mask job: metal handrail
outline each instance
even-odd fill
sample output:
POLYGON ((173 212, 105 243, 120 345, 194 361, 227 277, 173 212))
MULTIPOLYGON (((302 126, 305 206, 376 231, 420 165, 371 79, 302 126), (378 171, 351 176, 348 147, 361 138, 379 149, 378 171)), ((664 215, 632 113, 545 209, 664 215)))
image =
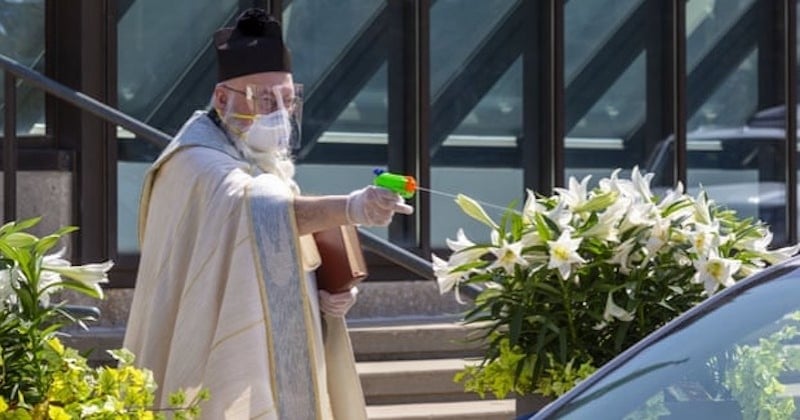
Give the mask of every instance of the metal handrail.
MULTIPOLYGON (((0 66, 4 71, 28 82, 48 93, 96 116, 104 120, 120 126, 156 146, 163 149, 171 140, 171 136, 97 100, 57 82, 27 67, 0 53, 0 66)), ((434 280, 435 276, 430 262, 367 231, 359 228, 359 236, 365 249, 393 262, 426 280, 434 280)), ((467 297, 474 297, 479 290, 472 286, 465 290, 467 297)), ((5 93, 7 99, 11 93, 7 89, 5 93)))
MULTIPOLYGON (((156 146, 163 148, 170 142, 171 136, 107 105, 89 96, 70 88, 35 71, 0 53, 0 67, 7 72, 30 83, 48 93, 94 115, 114 124, 122 127, 156 146)), ((9 91, 4 93, 8 95, 9 91)))

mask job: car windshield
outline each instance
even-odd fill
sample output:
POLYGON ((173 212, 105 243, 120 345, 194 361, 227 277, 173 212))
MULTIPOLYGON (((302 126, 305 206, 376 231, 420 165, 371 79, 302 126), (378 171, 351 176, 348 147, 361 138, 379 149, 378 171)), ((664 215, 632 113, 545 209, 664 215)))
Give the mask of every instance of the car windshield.
POLYGON ((679 326, 616 367, 587 380, 590 385, 576 394, 567 394, 533 418, 596 419, 705 419, 798 418, 800 412, 800 331, 800 269, 796 264, 777 267, 760 281, 743 284, 709 303, 707 308, 696 311, 679 326))

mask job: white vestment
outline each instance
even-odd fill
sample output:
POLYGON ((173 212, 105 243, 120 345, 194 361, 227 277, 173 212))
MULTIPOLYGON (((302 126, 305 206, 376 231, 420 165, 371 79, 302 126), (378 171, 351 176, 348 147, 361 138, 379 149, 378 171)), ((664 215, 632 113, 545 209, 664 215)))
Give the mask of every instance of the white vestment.
POLYGON ((141 201, 139 222, 141 259, 123 347, 136 354, 136 364, 152 370, 158 386, 156 406, 166 407, 169 394, 183 388, 191 396, 204 387, 210 391, 210 400, 201 405, 203 419, 275 419, 286 420, 319 419, 353 420, 366 419, 363 396, 344 319, 329 317, 320 320, 313 269, 318 260, 313 243, 308 247, 308 238, 298 238, 293 206, 293 191, 285 182, 245 161, 230 141, 205 113, 198 112, 188 121, 146 174, 141 201))

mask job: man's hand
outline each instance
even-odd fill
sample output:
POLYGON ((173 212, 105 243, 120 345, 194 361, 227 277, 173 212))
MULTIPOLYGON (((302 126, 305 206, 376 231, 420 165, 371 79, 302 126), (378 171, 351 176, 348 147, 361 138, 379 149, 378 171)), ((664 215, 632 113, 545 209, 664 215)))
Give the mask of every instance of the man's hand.
POLYGON ((370 185, 364 188, 351 192, 347 198, 346 211, 347 219, 350 224, 358 224, 368 226, 387 226, 391 221, 394 213, 399 213, 409 215, 413 213, 413 208, 405 203, 402 197, 390 190, 370 185))
POLYGON ((320 310, 325 314, 336 317, 344 317, 351 307, 355 304, 358 290, 355 286, 347 292, 332 294, 324 290, 319 289, 319 298, 320 310))

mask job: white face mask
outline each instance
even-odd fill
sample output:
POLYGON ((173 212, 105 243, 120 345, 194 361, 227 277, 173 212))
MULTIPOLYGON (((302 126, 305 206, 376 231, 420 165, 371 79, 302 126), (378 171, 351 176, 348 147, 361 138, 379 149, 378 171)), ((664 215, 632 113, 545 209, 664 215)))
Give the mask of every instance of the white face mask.
POLYGON ((261 115, 257 115, 252 124, 246 131, 243 136, 244 142, 256 152, 261 152, 284 151, 289 149, 292 132, 292 128, 290 118, 288 112, 284 109, 280 109, 269 114, 261 115))

